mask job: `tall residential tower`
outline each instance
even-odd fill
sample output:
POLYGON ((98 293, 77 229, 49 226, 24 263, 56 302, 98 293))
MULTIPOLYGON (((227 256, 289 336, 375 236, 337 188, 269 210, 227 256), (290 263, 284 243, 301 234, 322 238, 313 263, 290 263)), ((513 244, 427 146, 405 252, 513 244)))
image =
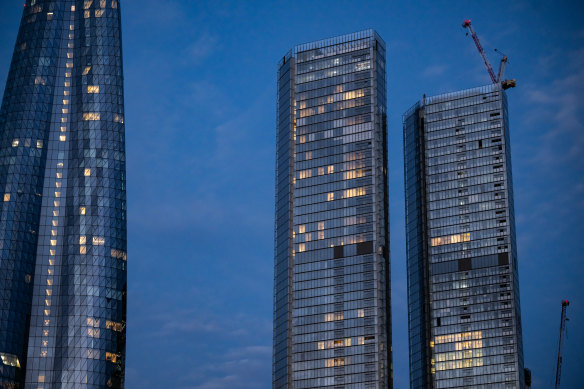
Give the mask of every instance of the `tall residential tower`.
POLYGON ((392 386, 390 286, 388 213, 385 44, 373 30, 369 30, 297 46, 280 61, 278 75, 275 240, 275 289, 274 314, 273 388, 387 388, 392 386))
POLYGON ((506 94, 499 83, 488 86, 432 97, 426 97, 404 114, 404 136, 410 361, 411 388, 524 388, 523 356, 514 215, 508 116, 506 94))
POLYGON ((0 386, 4 388, 122 388, 124 376, 126 289, 126 211, 123 82, 119 0, 26 0, 0 112, 0 386))

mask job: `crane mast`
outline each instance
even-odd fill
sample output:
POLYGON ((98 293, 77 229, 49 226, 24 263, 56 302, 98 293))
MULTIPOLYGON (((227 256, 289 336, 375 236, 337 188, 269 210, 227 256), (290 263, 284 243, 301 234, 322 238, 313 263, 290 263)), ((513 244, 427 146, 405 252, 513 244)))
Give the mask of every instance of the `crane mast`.
POLYGON ((486 67, 493 84, 501 84, 504 90, 516 86, 516 79, 502 80, 505 67, 507 60, 507 56, 503 57, 500 64, 498 75, 495 75, 492 67, 489 62, 485 52, 482 46, 476 33, 473 28, 470 20, 466 19, 461 26, 464 28, 468 28, 472 38, 481 56, 486 67))
POLYGON ((566 315, 567 306, 569 305, 569 300, 563 300, 562 303, 561 321, 560 328, 560 332, 558 350, 558 356, 557 361, 556 372, 555 389, 559 389, 560 387, 561 370, 562 364, 562 356, 563 336, 566 329, 565 325, 567 320, 566 315))

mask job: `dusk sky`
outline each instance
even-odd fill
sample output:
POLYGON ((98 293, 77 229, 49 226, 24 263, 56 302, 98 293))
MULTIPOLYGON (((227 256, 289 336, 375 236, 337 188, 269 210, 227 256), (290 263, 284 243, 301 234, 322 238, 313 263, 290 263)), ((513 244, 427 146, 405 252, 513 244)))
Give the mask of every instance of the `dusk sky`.
MULTIPOLYGON (((562 388, 581 388, 584 341, 584 275, 584 4, 580 1, 273 1, 122 0, 125 87, 128 207, 128 307, 126 388, 176 388, 183 389, 271 388, 271 375, 275 140, 277 63, 294 45, 370 28, 377 30, 387 45, 390 187, 394 388, 408 388, 407 293, 404 217, 402 114, 425 94, 432 95, 489 84, 490 78, 470 37, 465 35, 461 22, 470 18, 495 69, 499 63, 494 47, 510 56, 506 76, 517 79, 518 88, 508 90, 525 366, 532 370, 533 388, 553 387, 562 298, 570 300, 568 334, 564 349, 562 388)), ((0 93, 3 93, 23 7, 22 0, 1 0, 0 5, 0 93)))

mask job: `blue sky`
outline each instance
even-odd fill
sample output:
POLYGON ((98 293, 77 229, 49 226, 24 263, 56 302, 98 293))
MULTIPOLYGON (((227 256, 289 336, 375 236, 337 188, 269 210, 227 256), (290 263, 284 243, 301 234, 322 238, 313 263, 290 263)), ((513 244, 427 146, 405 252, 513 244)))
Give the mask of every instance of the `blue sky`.
MULTIPOLYGON (((509 100, 525 360, 533 372, 534 388, 552 387, 562 298, 571 299, 562 384, 576 388, 581 379, 580 362, 584 360, 583 309, 584 251, 584 44, 583 3, 576 1, 302 1, 245 1, 122 0, 128 175, 128 266, 129 292, 127 362, 127 387, 197 389, 270 388, 271 376, 272 294, 276 63, 293 45, 374 27, 388 44, 388 80, 394 372, 396 388, 408 388, 408 368, 402 137, 401 114, 426 93, 430 95, 489 84, 488 74, 471 40, 460 25, 470 17, 495 68, 498 62, 494 47, 506 53, 510 59, 506 74, 518 80, 518 87, 508 92, 509 100)), ((21 0, 0 1, 0 87, 3 92, 22 9, 21 0)))

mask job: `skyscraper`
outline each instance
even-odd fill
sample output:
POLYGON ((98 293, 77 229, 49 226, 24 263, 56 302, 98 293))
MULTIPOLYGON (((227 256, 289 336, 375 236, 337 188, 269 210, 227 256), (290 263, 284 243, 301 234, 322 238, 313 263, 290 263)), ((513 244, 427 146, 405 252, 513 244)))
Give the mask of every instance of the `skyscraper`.
POLYGON ((126 222, 123 82, 119 0, 26 0, 0 112, 0 298, 0 385, 4 388, 122 388, 124 375, 126 288, 126 222))
POLYGON ((408 291, 411 388, 524 388, 522 340, 515 231, 507 101, 506 93, 498 83, 488 86, 431 97, 425 97, 404 114, 404 133, 408 291))
POLYGON ((386 388, 392 386, 388 207, 385 44, 373 30, 369 30, 297 46, 280 60, 278 75, 276 182, 273 388, 386 388))

